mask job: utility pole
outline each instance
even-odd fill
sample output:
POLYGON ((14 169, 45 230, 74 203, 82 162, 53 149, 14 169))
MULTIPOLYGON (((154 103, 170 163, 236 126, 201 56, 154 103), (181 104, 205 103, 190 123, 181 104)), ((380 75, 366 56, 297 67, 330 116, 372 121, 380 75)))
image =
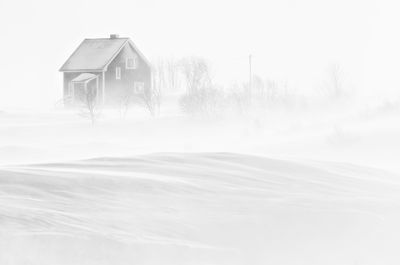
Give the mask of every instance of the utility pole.
POLYGON ((250 101, 252 96, 253 91, 252 91, 253 89, 252 84, 253 86, 252 82, 253 76, 252 78, 251 67, 251 53, 249 56, 249 91, 250 101))

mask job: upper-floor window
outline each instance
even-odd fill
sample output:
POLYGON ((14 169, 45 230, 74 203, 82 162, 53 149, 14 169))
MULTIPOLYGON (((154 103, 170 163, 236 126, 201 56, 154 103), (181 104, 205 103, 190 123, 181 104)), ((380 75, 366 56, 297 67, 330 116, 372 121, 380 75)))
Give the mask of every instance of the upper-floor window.
POLYGON ((128 58, 126 60, 126 69, 137 69, 138 65, 138 57, 136 56, 128 58))
POLYGON ((116 67, 115 71, 116 69, 115 76, 118 81, 119 80, 121 79, 121 67, 116 67))

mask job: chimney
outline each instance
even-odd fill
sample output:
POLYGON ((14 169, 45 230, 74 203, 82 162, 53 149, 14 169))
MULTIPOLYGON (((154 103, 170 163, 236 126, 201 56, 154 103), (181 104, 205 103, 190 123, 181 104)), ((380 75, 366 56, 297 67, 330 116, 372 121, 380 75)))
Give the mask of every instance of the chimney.
POLYGON ((110 39, 115 39, 119 38, 119 35, 117 34, 110 34, 110 39))

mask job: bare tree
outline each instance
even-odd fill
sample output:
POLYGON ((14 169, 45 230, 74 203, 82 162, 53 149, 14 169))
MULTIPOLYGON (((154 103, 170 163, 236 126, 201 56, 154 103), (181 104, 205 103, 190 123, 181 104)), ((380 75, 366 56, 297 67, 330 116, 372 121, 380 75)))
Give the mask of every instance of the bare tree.
MULTIPOLYGON (((271 103, 274 102, 276 102, 278 97, 279 85, 276 81, 272 80, 267 80, 266 83, 265 88, 266 92, 267 101, 271 103)), ((286 87, 286 84, 285 85, 286 87)))
POLYGON ((165 70, 166 69, 164 60, 158 58, 155 63, 152 64, 150 86, 148 87, 143 87, 141 91, 135 91, 135 89, 129 88, 125 89, 121 95, 120 109, 120 113, 121 117, 125 117, 130 108, 134 104, 144 106, 149 112, 153 116, 154 116, 160 113, 162 98, 162 91, 166 85, 165 70))
POLYGON ((120 116, 123 118, 125 118, 134 100, 134 95, 133 90, 129 87, 124 89, 121 96, 120 107, 120 116))
POLYGON ((158 59, 154 64, 153 62, 152 73, 152 86, 153 88, 156 87, 160 89, 165 87, 166 85, 166 70, 165 72, 166 66, 164 65, 166 65, 163 59, 158 59))
POLYGON ((186 83, 187 93, 195 93, 199 90, 203 89, 211 85, 211 76, 210 69, 207 63, 204 59, 196 57, 191 57, 182 59, 181 63, 180 63, 182 71, 183 76, 186 83))
POLYGON ((141 97, 143 103, 147 110, 149 111, 150 115, 154 117, 156 114, 156 107, 155 102, 152 97, 151 94, 144 93, 141 97))
POLYGON ((93 87, 85 87, 85 89, 83 89, 84 94, 82 99, 80 103, 80 114, 81 116, 89 119, 93 125, 95 124, 100 114, 99 112, 98 101, 96 93, 96 89, 93 87))
POLYGON ((180 104, 183 110, 184 111, 191 114, 201 113, 205 114, 209 114, 214 111, 217 105, 217 98, 220 94, 216 88, 212 84, 211 72, 208 64, 204 59, 195 57, 183 58, 180 64, 183 76, 186 86, 186 94, 181 97, 180 104))
POLYGON ((161 106, 162 100, 162 92, 166 86, 166 79, 165 62, 160 59, 153 65, 152 70, 152 74, 151 87, 145 90, 143 94, 140 95, 142 101, 152 116, 160 113, 161 106))
POLYGON ((171 92, 175 92, 179 86, 179 66, 177 62, 172 58, 169 59, 165 61, 165 73, 166 81, 168 84, 168 90, 171 92))
POLYGON ((329 67, 328 72, 328 83, 325 87, 325 93, 326 93, 328 97, 335 99, 339 99, 343 97, 345 93, 344 84, 343 73, 341 68, 339 64, 333 64, 329 67))
POLYGON ((247 82, 245 83, 236 83, 232 85, 229 89, 229 93, 227 97, 229 104, 232 108, 232 110, 236 111, 240 114, 244 114, 247 113, 250 108, 251 103, 250 100, 250 94, 248 93, 249 89, 249 83, 247 82))

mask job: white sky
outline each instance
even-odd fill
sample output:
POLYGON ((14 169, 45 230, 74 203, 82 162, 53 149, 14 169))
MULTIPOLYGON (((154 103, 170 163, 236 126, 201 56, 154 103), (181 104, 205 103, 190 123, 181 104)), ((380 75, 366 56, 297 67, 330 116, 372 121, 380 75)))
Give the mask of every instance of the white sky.
POLYGON ((107 37, 111 33, 117 33, 134 41, 147 57, 196 55, 205 57, 213 64, 219 82, 228 82, 234 80, 244 81, 247 77, 247 57, 250 52, 253 56, 254 73, 268 78, 288 81, 291 87, 299 93, 316 89, 324 80, 328 66, 334 62, 341 65, 350 83, 365 95, 380 94, 387 96, 400 95, 399 75, 400 71, 400 6, 396 1, 380 0, 281 0, 259 1, 174 0, 170 1, 152 0, 115 0, 111 1, 95 0, 80 1, 76 0, 63 1, 45 0, 0 0, 0 32, 1 36, 0 63, 1 82, 0 91, 0 106, 21 105, 53 105, 62 95, 62 79, 58 69, 83 39, 93 37, 107 37))

